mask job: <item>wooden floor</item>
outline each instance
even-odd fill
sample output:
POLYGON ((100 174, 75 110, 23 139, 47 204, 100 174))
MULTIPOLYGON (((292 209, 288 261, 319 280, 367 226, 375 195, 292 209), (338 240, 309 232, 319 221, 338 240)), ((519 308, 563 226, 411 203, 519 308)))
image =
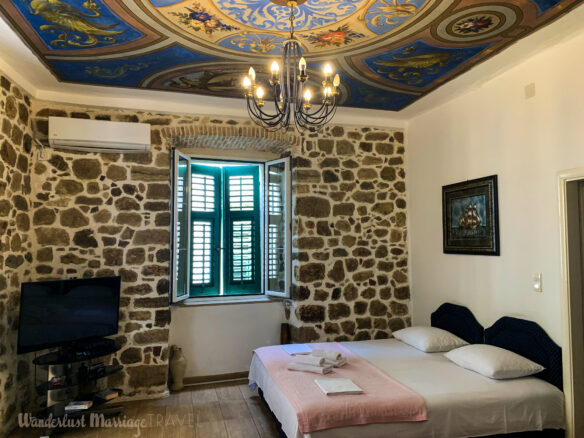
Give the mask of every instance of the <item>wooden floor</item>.
MULTIPOLYGON (((165 399, 149 400, 124 403, 124 414, 118 419, 135 420, 140 419, 145 426, 140 429, 140 438, 279 438, 273 421, 265 405, 256 393, 248 388, 246 380, 229 383, 187 387, 184 391, 173 393, 165 399)), ((79 437, 88 438, 99 438, 136 437, 137 428, 93 428, 87 427, 83 429, 72 429, 56 432, 51 436, 73 438, 79 437)), ((10 436, 16 438, 29 438, 42 436, 38 430, 17 429, 10 436)))

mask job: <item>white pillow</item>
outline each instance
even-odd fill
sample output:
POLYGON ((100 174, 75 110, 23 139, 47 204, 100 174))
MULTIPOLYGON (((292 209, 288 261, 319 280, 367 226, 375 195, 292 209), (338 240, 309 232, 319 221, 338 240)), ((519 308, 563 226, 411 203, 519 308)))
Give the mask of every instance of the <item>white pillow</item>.
POLYGON ((427 327, 417 326, 403 329, 393 332, 394 337, 405 343, 425 352, 442 352, 451 350, 468 344, 467 342, 445 330, 433 327, 427 327))
POLYGON ((493 379, 509 379, 527 376, 538 373, 544 370, 544 367, 526 358, 508 350, 490 345, 476 344, 462 347, 451 351, 445 354, 446 357, 457 365, 493 379))

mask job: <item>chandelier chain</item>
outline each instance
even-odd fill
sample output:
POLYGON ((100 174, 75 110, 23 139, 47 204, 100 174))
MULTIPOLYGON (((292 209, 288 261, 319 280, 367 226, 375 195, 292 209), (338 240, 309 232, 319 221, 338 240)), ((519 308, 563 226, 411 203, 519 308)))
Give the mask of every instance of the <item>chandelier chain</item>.
POLYGON ((264 99, 265 91, 261 84, 256 83, 256 73, 252 66, 243 81, 244 93, 247 103, 247 109, 251 119, 257 124, 267 130, 272 131, 288 128, 291 122, 292 116, 297 130, 301 132, 307 129, 314 130, 319 129, 330 121, 336 112, 336 102, 339 91, 340 79, 338 74, 333 77, 333 69, 328 63, 323 67, 322 98, 320 104, 314 105, 311 101, 315 96, 308 86, 309 75, 306 61, 302 54, 300 43, 294 36, 295 26, 295 18, 294 9, 299 3, 295 0, 291 0, 286 3, 290 8, 290 37, 284 43, 281 67, 275 60, 270 67, 271 77, 269 81, 272 89, 273 104, 275 108, 275 114, 264 110, 264 99))

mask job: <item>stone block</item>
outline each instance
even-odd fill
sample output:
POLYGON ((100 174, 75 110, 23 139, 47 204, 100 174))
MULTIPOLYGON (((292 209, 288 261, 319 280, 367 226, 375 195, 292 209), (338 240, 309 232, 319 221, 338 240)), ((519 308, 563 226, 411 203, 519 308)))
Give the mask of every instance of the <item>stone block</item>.
POLYGON ((102 170, 100 161, 96 159, 84 158, 80 158, 74 160, 72 164, 72 169, 74 174, 78 179, 85 180, 91 180, 96 179, 102 174, 102 170))
POLYGON ((336 320, 344 318, 349 317, 351 313, 351 309, 347 304, 343 303, 332 303, 328 305, 328 320, 336 320))
POLYGON ((143 344, 164 343, 168 342, 169 329, 153 329, 145 331, 139 332, 134 334, 134 342, 137 344, 143 344))
POLYGON ((156 229, 150 229, 148 230, 138 230, 135 234, 132 241, 133 245, 163 244, 169 244, 170 238, 170 234, 168 230, 156 229))
POLYGON ((87 226, 89 223, 89 219, 79 210, 75 208, 69 208, 71 209, 63 210, 60 214, 60 225, 67 228, 79 228, 87 226))
POLYGON ((325 307, 321 305, 304 305, 298 307, 297 312, 299 319, 304 322, 313 323, 324 322, 325 318, 325 307))
POLYGON ((298 198, 296 201, 295 215, 300 216, 304 216, 309 217, 320 218, 329 217, 331 209, 328 199, 319 197, 311 196, 304 196, 298 198))
POLYGON ((306 326, 298 327, 291 325, 290 330, 292 342, 299 343, 306 343, 313 342, 320 339, 320 336, 312 326, 306 326))
MULTIPOLYGON (((39 245, 48 246, 68 246, 70 242, 69 234, 65 230, 57 228, 47 227, 41 227, 35 229, 36 238, 39 245)), ((97 241, 96 244, 97 247, 97 241)))
POLYGON ((140 365, 136 366, 126 367, 126 371, 129 377, 129 385, 132 387, 137 387, 150 388, 154 386, 159 386, 166 385, 167 380, 168 366, 166 365, 140 365))
POLYGON ((132 347, 123 351, 120 355, 120 362, 125 365, 133 364, 142 362, 142 350, 139 348, 132 347))
POLYGON ((308 263, 300 266, 298 276, 298 281, 305 283, 311 283, 316 281, 323 280, 325 276, 325 268, 324 264, 320 263, 308 263))

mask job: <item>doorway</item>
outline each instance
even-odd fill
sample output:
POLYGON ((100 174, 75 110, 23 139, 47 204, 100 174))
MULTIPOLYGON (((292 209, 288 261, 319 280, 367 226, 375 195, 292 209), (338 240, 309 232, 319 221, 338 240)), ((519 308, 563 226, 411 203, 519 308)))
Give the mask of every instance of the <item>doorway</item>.
POLYGON ((562 279, 563 345, 564 391, 566 398, 567 437, 584 437, 584 417, 578 413, 584 412, 584 169, 573 170, 559 174, 562 259, 562 279))

